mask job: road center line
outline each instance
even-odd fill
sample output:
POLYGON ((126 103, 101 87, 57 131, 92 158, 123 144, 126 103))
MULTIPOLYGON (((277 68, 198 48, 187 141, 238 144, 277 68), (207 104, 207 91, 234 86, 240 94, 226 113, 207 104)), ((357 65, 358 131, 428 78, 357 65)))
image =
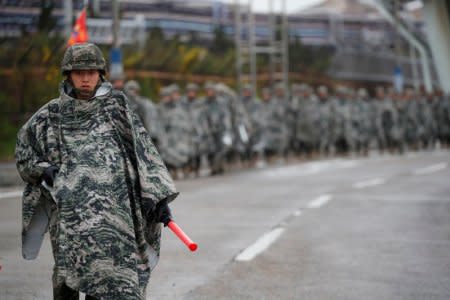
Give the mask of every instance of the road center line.
POLYGON ((23 193, 22 191, 12 191, 10 192, 6 192, 0 193, 0 199, 13 198, 17 197, 21 197, 23 193))
POLYGON ((353 188, 357 189, 361 189, 374 186, 385 184, 386 180, 382 178, 375 178, 373 179, 366 180, 358 182, 357 181, 354 185, 353 183, 353 188))
POLYGON ((333 196, 329 194, 325 194, 320 196, 309 203, 308 202, 307 208, 311 209, 312 208, 319 208, 321 207, 330 201, 332 197, 333 196))
POLYGON ((235 261, 239 261, 244 262, 253 260, 253 259, 264 251, 280 237, 285 230, 286 229, 281 227, 277 227, 262 236, 253 244, 240 253, 235 259, 235 261))
POLYGON ((440 163, 436 164, 426 167, 414 170, 412 173, 414 174, 412 175, 424 175, 434 173, 445 169, 448 167, 448 163, 442 162, 444 163, 440 163))

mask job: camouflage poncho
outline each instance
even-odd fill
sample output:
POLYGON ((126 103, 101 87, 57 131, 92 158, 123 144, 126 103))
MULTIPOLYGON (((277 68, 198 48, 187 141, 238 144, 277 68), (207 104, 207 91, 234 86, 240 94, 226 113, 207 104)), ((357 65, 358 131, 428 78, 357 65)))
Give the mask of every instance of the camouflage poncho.
POLYGON ((191 121, 188 113, 181 102, 172 102, 168 103, 160 103, 158 109, 162 129, 160 133, 159 142, 160 153, 163 159, 169 167, 179 168, 185 166, 193 155, 194 151, 194 143, 193 139, 194 131, 194 127, 191 121))
POLYGON ((127 105, 125 97, 121 92, 112 91, 110 83, 103 83, 92 99, 85 101, 70 97, 69 84, 64 85, 59 98, 51 101, 37 112, 24 126, 19 133, 16 152, 17 168, 27 184, 23 200, 23 236, 33 231, 31 224, 41 202, 52 201, 50 232, 55 263, 53 282, 56 288, 64 283, 71 288, 101 299, 145 299, 145 290, 151 271, 158 261, 160 240, 160 225, 148 217, 155 204, 164 199, 173 200, 177 195, 173 182, 142 124, 127 105), (48 192, 40 183, 40 173, 50 164, 60 168, 53 186, 48 192))

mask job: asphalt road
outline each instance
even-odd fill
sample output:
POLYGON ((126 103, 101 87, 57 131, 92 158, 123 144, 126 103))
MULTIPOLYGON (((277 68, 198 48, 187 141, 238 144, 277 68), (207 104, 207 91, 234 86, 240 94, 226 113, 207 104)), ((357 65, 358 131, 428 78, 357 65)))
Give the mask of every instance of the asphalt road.
MULTIPOLYGON (((164 233, 161 259, 150 281, 148 299, 450 299, 450 151, 436 151, 432 152, 409 153, 403 156, 375 155, 368 158, 343 158, 299 163, 233 173, 220 177, 181 181, 177 183, 181 195, 172 206, 176 220, 199 245, 198 252, 191 253, 166 229, 164 233)), ((36 261, 23 261, 20 255, 20 200, 15 193, 18 187, 0 191, 0 299, 50 299, 52 262, 48 239, 36 261)))

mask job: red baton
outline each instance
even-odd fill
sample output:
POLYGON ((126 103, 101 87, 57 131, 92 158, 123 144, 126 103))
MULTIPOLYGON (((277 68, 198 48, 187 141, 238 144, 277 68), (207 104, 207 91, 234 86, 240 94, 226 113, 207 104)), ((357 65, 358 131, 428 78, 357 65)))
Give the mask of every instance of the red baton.
POLYGON ((193 252, 197 250, 198 246, 198 245, 189 238, 184 232, 174 221, 170 221, 168 224, 168 226, 177 237, 193 252))

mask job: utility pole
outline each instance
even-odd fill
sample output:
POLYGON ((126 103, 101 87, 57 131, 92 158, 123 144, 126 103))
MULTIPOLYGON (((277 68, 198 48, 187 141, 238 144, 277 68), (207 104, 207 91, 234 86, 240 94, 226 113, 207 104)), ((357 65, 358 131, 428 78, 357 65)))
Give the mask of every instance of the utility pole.
POLYGON ((117 0, 112 0, 113 18, 113 40, 112 44, 113 48, 118 48, 120 47, 119 43, 119 39, 118 35, 120 30, 120 25, 119 6, 119 1, 117 0))
POLYGON ((400 94, 403 90, 403 79, 402 68, 400 63, 401 49, 401 37, 398 30, 399 18, 398 13, 400 9, 399 1, 398 0, 394 0, 393 6, 394 12, 393 16, 394 16, 396 31, 394 44, 395 60, 394 80, 393 85, 395 90, 400 94))
POLYGON ((252 90, 254 93, 257 89, 257 74, 256 65, 255 36, 255 25, 254 21, 253 6, 252 8, 253 1, 249 0, 248 10, 249 44, 249 50, 250 68, 251 78, 252 90))
POLYGON ((120 47, 120 41, 119 37, 120 29, 119 3, 119 0, 113 0, 112 4, 113 12, 113 35, 112 46, 110 54, 110 63, 111 61, 110 69, 110 79, 113 80, 118 79, 123 80, 124 76, 124 71, 122 61, 122 55, 120 47))
POLYGON ((275 38, 277 28, 275 20, 274 9, 273 4, 273 0, 268 0, 269 2, 269 19, 270 37, 269 48, 273 50, 269 52, 269 70, 270 86, 273 86, 275 81, 275 74, 276 70, 275 65, 275 52, 274 50, 276 49, 275 38))
POLYGON ((286 0, 282 0, 282 43, 281 48, 282 56, 281 61, 282 59, 282 76, 283 84, 286 90, 288 89, 288 85, 289 77, 288 79, 289 71, 289 54, 288 50, 289 44, 289 32, 287 12, 286 5, 286 0))
POLYGON ((64 0, 63 4, 64 14, 64 30, 65 38, 68 39, 71 35, 72 30, 73 14, 73 7, 72 0, 64 0))
POLYGON ((235 12, 234 10, 235 24, 235 38, 236 60, 236 67, 237 85, 237 89, 240 93, 241 91, 242 73, 242 68, 241 51, 242 53, 241 44, 241 26, 241 16, 240 5, 238 1, 239 0, 234 0, 235 12))

